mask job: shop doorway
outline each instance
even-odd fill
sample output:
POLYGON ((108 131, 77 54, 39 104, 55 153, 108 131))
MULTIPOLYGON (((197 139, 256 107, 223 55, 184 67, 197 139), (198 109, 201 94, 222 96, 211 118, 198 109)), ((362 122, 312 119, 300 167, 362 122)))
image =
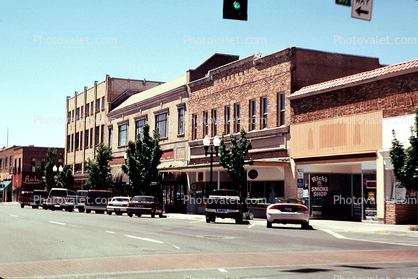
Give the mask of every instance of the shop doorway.
POLYGON ((172 183, 164 182, 162 188, 162 200, 165 207, 165 213, 186 213, 186 203, 184 199, 187 186, 186 182, 180 182, 172 183))

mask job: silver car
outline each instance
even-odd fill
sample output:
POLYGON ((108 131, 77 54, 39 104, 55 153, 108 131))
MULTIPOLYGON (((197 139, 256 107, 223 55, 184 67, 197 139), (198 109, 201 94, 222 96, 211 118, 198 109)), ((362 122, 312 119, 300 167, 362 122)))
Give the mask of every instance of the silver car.
POLYGON ((107 212, 110 216, 113 212, 117 215, 122 215, 123 213, 127 213, 127 206, 131 199, 130 197, 120 196, 115 196, 117 197, 113 197, 107 204, 107 212))

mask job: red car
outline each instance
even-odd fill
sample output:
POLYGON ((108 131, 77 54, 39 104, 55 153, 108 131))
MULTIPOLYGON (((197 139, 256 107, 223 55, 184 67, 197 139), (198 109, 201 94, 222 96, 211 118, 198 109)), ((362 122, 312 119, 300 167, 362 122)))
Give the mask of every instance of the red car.
POLYGON ((21 208, 24 208, 25 205, 27 205, 29 206, 31 201, 31 197, 33 192, 29 192, 30 191, 26 192, 22 192, 18 199, 18 201, 20 204, 21 208))
POLYGON ((160 203, 156 197, 152 196, 135 196, 132 200, 132 201, 128 203, 127 208, 127 212, 129 217, 131 217, 135 214, 139 217, 143 214, 149 214, 153 219, 157 213, 161 219, 161 217, 163 217, 164 208, 162 204, 160 204, 160 203))

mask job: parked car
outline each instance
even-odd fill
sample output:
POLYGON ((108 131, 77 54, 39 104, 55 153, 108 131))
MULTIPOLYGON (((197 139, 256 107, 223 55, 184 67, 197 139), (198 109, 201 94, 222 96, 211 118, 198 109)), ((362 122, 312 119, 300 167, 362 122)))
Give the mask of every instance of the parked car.
POLYGON ((45 205, 48 209, 54 210, 57 209, 61 210, 65 208, 66 197, 69 195, 75 195, 75 191, 69 190, 65 188, 52 188, 50 191, 48 198, 45 205))
POLYGON ((122 196, 116 196, 118 197, 113 197, 108 203, 106 209, 108 214, 111 215, 113 212, 117 215, 122 215, 123 213, 127 213, 127 206, 131 199, 130 197, 122 196))
POLYGON ((267 224, 267 228, 271 228, 273 223, 290 224, 301 224, 303 229, 309 229, 309 211, 307 207, 303 205, 300 199, 294 198, 276 198, 273 203, 268 206, 266 210, 267 224))
POLYGON ((31 207, 32 205, 32 208, 36 209, 40 206, 43 206, 49 195, 49 192, 45 190, 37 190, 35 189, 32 194, 30 204, 31 207))
POLYGON ((230 218, 235 219, 236 223, 242 223, 242 215, 240 212, 240 200, 238 191, 229 189, 214 189, 205 204, 206 223, 215 222, 217 217, 222 218, 230 218))
POLYGON ((76 205, 76 195, 67 195, 63 207, 65 211, 72 212, 74 209, 76 205))
POLYGON ((87 196, 88 192, 88 190, 77 190, 76 193, 76 203, 75 207, 77 208, 79 212, 84 212, 85 210, 85 200, 87 196))
POLYGON ((20 204, 21 208, 24 208, 25 205, 30 205, 32 193, 31 191, 22 191, 18 199, 18 201, 20 204))
POLYGON ((85 210, 86 213, 90 213, 91 211, 95 211, 96 214, 102 214, 107 210, 106 205, 108 201, 112 198, 112 195, 110 191, 100 190, 89 190, 86 197, 84 206, 85 210))
POLYGON ((140 218, 142 214, 150 215, 153 219, 157 213, 161 219, 162 216, 163 218, 164 207, 155 196, 136 196, 134 197, 133 197, 132 201, 128 203, 127 208, 127 212, 129 217, 133 217, 131 216, 136 215, 140 218))

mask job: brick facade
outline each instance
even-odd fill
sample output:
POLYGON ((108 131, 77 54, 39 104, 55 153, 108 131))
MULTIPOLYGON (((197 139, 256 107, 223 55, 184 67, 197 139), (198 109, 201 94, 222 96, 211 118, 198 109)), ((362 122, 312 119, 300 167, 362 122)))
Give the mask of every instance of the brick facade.
POLYGON ((391 117, 409 114, 414 114, 415 110, 418 105, 418 73, 412 73, 401 77, 395 77, 349 88, 337 90, 331 92, 304 98, 292 100, 292 124, 326 119, 365 113, 376 111, 383 111, 383 118, 391 117))
POLYGON ((417 224, 417 205, 415 204, 404 204, 390 203, 386 203, 386 208, 385 223, 388 224, 417 224))

